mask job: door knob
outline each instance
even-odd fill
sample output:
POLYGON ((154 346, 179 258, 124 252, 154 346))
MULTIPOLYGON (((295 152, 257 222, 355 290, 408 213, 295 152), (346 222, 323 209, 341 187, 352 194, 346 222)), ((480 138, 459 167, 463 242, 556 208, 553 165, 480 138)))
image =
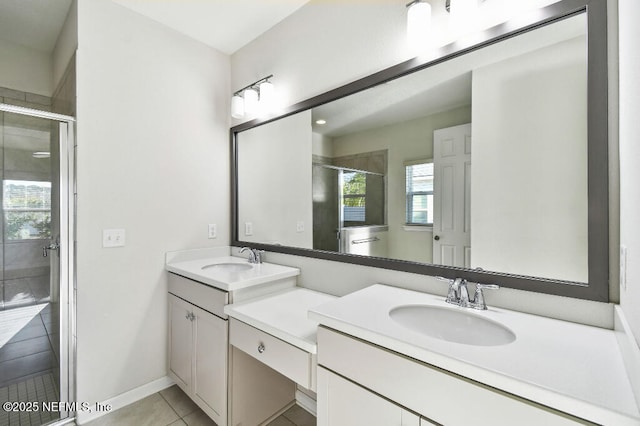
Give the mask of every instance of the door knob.
POLYGON ((437 234, 435 237, 434 235, 434 240, 439 241, 440 239, 440 238, 437 234))

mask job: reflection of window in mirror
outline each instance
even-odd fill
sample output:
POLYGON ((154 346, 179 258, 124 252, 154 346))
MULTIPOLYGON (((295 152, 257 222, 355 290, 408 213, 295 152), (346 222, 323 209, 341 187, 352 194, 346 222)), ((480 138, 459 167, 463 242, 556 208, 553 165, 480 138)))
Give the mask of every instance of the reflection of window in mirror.
POLYGON ((433 184, 434 180, 433 173, 433 162, 430 160, 424 160, 419 162, 414 162, 405 165, 406 185, 406 224, 413 226, 433 226, 433 184))
POLYGON ((365 173, 359 172, 350 172, 344 171, 342 175, 343 218, 345 223, 356 224, 354 223, 364 224, 366 221, 366 177, 365 173))

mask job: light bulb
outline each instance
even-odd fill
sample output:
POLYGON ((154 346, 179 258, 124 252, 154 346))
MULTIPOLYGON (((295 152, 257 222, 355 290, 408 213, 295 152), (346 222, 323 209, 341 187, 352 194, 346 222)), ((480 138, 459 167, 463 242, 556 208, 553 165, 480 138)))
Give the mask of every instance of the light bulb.
POLYGON ((416 51, 420 49, 424 49, 428 44, 431 21, 431 5, 423 1, 418 1, 408 6, 407 17, 407 38, 409 46, 412 51, 416 51))
POLYGON ((471 30, 470 26, 475 13, 478 7, 478 0, 451 0, 450 9, 450 15, 453 26, 460 31, 471 30))
POLYGON ((259 99, 258 93, 254 88, 249 88, 244 91, 244 105, 245 113, 250 115, 257 114, 259 107, 259 103, 258 99, 259 99))
POLYGON ((231 104, 231 114, 233 118, 243 118, 245 110, 243 98, 237 94, 232 97, 231 104))
POLYGON ((259 85, 260 97, 260 108, 261 112, 266 113, 271 113, 275 111, 276 107, 276 99, 275 88, 272 82, 265 81, 259 85))

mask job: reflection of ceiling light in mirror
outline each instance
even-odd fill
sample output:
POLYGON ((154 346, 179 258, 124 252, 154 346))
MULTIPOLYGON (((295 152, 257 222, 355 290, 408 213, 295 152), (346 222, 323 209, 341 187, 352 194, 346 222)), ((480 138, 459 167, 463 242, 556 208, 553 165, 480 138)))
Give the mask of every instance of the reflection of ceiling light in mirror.
POLYGON ((431 5, 422 0, 415 0, 407 5, 407 38, 409 46, 412 51, 416 51, 421 49, 425 49, 428 44, 429 33, 431 22, 431 5))
POLYGON ((317 121, 316 119, 316 124, 321 125, 323 125, 327 123, 326 120, 322 119, 318 119, 317 121))
POLYGON ((40 152, 34 152, 32 155, 33 158, 50 158, 50 152, 46 152, 42 151, 40 152))

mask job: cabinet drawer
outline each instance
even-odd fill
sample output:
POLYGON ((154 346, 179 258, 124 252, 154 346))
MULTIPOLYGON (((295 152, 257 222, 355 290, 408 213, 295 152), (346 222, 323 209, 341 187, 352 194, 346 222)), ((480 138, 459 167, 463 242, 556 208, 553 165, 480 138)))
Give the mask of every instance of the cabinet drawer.
POLYGON ((478 426, 502 424, 563 426, 592 424, 583 420, 467 379, 335 331, 320 326, 318 330, 318 365, 325 367, 413 411, 444 425, 465 425, 472 424, 478 426), (459 399, 463 395, 464 409, 460 409, 459 399))
POLYGON ((311 388, 311 354, 260 330, 232 318, 230 320, 230 344, 234 346, 299 384, 306 388, 311 388))
POLYGON ((228 293, 209 286, 169 272, 168 277, 168 291, 173 294, 197 306, 222 318, 226 319, 227 315, 223 312, 224 306, 228 301, 228 293))

